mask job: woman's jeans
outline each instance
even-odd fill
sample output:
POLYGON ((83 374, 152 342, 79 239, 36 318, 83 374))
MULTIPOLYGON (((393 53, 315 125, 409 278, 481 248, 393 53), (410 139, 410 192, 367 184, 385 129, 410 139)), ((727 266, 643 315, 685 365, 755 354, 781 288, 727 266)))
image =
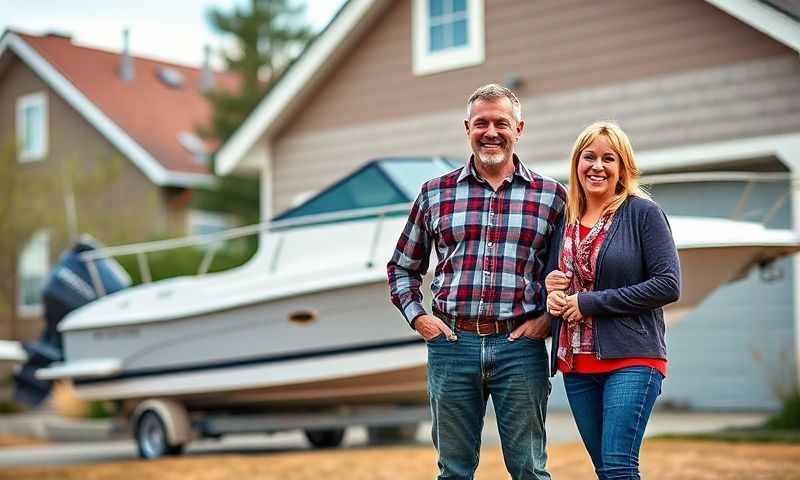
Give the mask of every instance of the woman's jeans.
POLYGON ((602 374, 589 374, 569 373, 564 375, 564 384, 571 409, 580 434, 592 460, 599 480, 614 479, 639 479, 639 452, 647 423, 657 396, 661 393, 662 374, 655 369, 648 367, 630 367, 602 374))
POLYGON ((510 342, 507 335, 480 336, 458 330, 458 340, 450 342, 442 335, 428 342, 428 391, 432 413, 432 439, 438 453, 439 479, 472 479, 478 465, 482 431, 487 401, 490 395, 494 405, 506 468, 514 480, 531 479, 551 479, 546 470, 545 429, 546 403, 551 389, 548 373, 548 360, 544 341, 525 337, 510 342))

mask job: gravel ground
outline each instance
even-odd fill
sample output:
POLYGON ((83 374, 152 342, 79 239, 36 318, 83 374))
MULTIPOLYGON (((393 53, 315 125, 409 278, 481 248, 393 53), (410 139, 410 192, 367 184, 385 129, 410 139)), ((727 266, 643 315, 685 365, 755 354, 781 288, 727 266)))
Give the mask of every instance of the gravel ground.
MULTIPOLYGON (((198 455, 149 462, 135 461, 105 464, 47 467, 13 467, 0 470, 0 480, 139 480, 143 478, 156 478, 160 480, 217 480, 234 478, 240 480, 292 480, 325 478, 329 479, 368 480, 396 479, 421 480, 436 477, 435 452, 427 445, 383 448, 355 448, 341 450, 246 454, 198 455)), ((800 479, 800 445, 733 444, 660 440, 646 441, 642 455, 643 475, 649 480, 785 480, 800 479)), ((549 468, 555 480, 593 479, 591 464, 581 445, 571 443, 551 446, 549 468)), ((499 448, 491 447, 483 450, 481 462, 476 477, 484 479, 507 478, 499 448)))

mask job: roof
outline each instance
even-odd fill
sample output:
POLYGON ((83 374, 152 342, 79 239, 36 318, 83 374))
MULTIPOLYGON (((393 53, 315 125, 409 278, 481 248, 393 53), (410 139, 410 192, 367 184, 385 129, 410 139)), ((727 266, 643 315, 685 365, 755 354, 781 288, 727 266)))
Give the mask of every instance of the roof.
POLYGON ((789 2, 782 0, 704 0, 716 7, 779 42, 795 50, 800 52, 800 23, 795 15, 798 11, 796 5, 792 11, 788 9, 789 2))
MULTIPOLYGON (((347 0, 327 27, 291 66, 262 100, 245 121, 216 153, 216 172, 223 175, 231 173, 241 164, 263 164, 264 154, 260 148, 261 144, 289 118, 298 104, 309 97, 321 78, 335 67, 337 60, 343 57, 374 18, 382 12, 388 0, 347 0)), ((786 0, 704 0, 723 11, 793 49, 800 52, 800 23, 794 15, 778 5, 792 4, 786 0)))
MULTIPOLYGON (((74 45, 68 37, 57 35, 39 36, 7 30, 0 40, 0 59, 10 50, 32 69, 35 73, 114 145, 120 152, 131 160, 157 185, 189 187, 207 184, 212 181, 208 165, 197 161, 195 154, 181 144, 178 137, 183 133, 194 133, 196 126, 208 124, 212 115, 211 107, 199 87, 201 69, 134 56, 135 76, 130 82, 123 81, 118 74, 121 54, 103 50, 74 45), (158 78, 159 68, 168 68, 179 72, 184 78, 183 86, 176 88, 168 86, 158 78)), ((238 83, 232 73, 215 73, 215 86, 234 90, 238 83)), ((206 142, 207 151, 216 145, 206 142)))

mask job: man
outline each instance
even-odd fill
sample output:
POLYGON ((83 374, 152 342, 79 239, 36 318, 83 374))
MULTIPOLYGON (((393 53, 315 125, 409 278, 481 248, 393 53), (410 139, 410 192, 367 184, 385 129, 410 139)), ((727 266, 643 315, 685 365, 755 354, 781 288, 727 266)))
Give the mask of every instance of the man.
POLYGON ((392 301, 428 344, 428 387, 433 419, 432 439, 439 455, 440 479, 472 479, 478 464, 480 441, 487 400, 492 396, 506 466, 513 479, 547 479, 544 423, 550 387, 545 337, 549 334, 549 321, 545 315, 546 295, 543 282, 547 273, 549 253, 558 254, 553 242, 564 209, 566 194, 560 183, 529 171, 513 151, 524 129, 519 100, 509 89, 492 84, 478 88, 468 100, 465 129, 473 155, 464 167, 425 183, 413 206, 406 225, 387 268, 392 301), (428 315, 423 306, 420 283, 428 268, 431 249, 436 250, 438 260, 432 285, 433 313, 428 315))

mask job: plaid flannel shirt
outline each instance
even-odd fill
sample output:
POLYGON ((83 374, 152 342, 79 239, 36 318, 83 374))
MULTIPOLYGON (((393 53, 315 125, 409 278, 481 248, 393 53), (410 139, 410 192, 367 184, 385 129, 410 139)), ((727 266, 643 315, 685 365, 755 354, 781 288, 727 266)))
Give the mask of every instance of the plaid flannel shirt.
POLYGON ((422 302, 421 281, 428 269, 431 250, 436 249, 438 261, 431 287, 434 309, 455 318, 481 322, 507 320, 544 313, 546 298, 544 283, 546 265, 558 265, 547 256, 554 250, 553 256, 558 255, 558 246, 551 246, 552 235, 562 221, 566 198, 565 188, 554 180, 532 173, 514 154, 515 172, 503 182, 496 192, 477 174, 471 157, 466 166, 425 183, 412 208, 387 269, 392 301, 413 328, 413 321, 426 312, 422 302))

